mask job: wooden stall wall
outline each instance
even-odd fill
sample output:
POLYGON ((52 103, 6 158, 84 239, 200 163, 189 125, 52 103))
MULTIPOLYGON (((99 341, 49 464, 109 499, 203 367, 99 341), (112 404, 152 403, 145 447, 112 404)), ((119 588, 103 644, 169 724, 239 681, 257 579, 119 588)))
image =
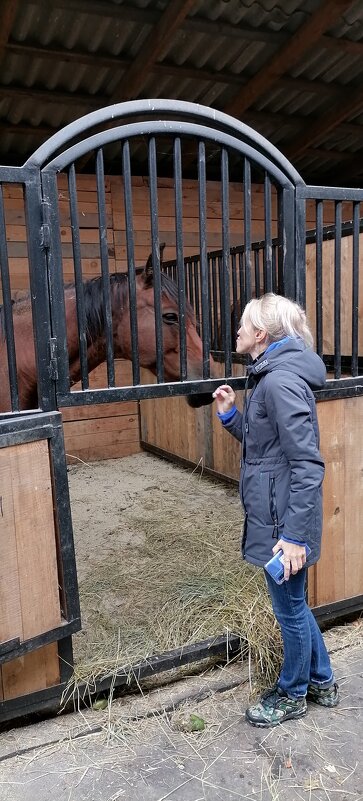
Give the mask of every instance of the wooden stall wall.
MULTIPOLYGON (((73 457, 70 461, 113 458, 134 453, 140 449, 138 430, 138 405, 134 403, 79 407, 63 410, 67 453, 73 457)), ((23 191, 20 186, 4 185, 5 215, 12 295, 16 299, 29 289, 28 250, 23 191)), ((79 220, 83 277, 87 279, 100 275, 100 261, 97 200, 95 176, 81 175, 77 179, 79 220)), ((127 271, 123 186, 121 177, 113 176, 105 178, 108 253, 110 271, 127 271)), ((138 266, 144 264, 150 252, 151 240, 148 178, 133 177, 133 215, 136 262, 138 266)), ((173 180, 165 178, 158 181, 159 231, 160 241, 166 241, 165 260, 175 258, 175 226, 173 180)), ((185 256, 197 254, 199 250, 199 237, 198 182, 186 179, 183 183, 183 227, 185 256)), ((59 175, 58 182, 64 276, 66 282, 73 281, 72 235, 67 180, 65 175, 59 175)), ((207 186, 207 250, 219 249, 222 243, 221 206, 221 187, 218 181, 208 181, 207 186)), ((241 244, 243 237, 243 192, 241 184, 230 183, 230 246, 241 244)), ((252 240, 264 239, 264 207, 263 186, 255 185, 252 192, 252 240)), ((117 379, 122 384, 131 383, 131 372, 126 363, 117 365, 117 379)), ((91 378, 94 386, 105 386, 105 370, 100 366, 91 378)), ((307 213, 307 228, 315 227, 315 205, 308 202, 307 213)), ((272 215, 273 235, 277 234, 277 201, 274 192, 272 198, 272 215)), ((334 222, 334 207, 332 203, 325 216, 324 223, 334 222)))
MULTIPOLYGON (((22 642, 61 625, 62 621, 60 603, 51 472, 47 439, 8 447, 0 448, 0 471, 1 493, 0 537, 1 545, 0 576, 1 597, 0 612, 0 643, 18 638, 22 642)), ((4 663, 0 668, 0 701, 5 701, 59 684, 60 672, 57 643, 53 643, 18 658, 4 663)))
MULTIPOLYGON (((321 436, 321 449, 326 465, 324 488, 324 524, 322 556, 318 564, 309 571, 309 601, 312 606, 318 606, 354 597, 363 593, 363 566, 360 517, 363 501, 363 397, 318 402, 317 406, 321 436)), ((238 481, 240 469, 240 443, 225 432, 216 415, 214 406, 196 410, 189 408, 183 398, 157 400, 157 409, 153 400, 141 401, 141 437, 147 447, 154 446, 169 459, 172 454, 191 463, 191 470, 197 465, 198 472, 202 473, 204 468, 238 481)), ((242 391, 236 400, 240 409, 243 401, 242 391)))

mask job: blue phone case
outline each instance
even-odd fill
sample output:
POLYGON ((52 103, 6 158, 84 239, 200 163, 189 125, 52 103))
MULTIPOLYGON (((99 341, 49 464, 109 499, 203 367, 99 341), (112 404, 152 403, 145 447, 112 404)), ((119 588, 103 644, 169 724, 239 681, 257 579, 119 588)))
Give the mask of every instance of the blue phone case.
MULTIPOLYGON (((284 580, 283 550, 279 550, 277 554, 270 559, 265 565, 264 568, 274 580, 278 584, 282 584, 284 580)), ((305 548, 307 557, 311 553, 311 549, 306 544, 305 548)))

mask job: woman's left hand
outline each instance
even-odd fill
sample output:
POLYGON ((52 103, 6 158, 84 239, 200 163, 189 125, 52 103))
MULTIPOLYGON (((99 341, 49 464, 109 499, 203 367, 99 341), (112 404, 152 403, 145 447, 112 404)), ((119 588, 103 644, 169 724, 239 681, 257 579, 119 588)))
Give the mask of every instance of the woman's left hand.
POLYGON ((272 551, 274 555, 280 550, 282 550, 284 555, 284 578, 286 582, 289 578, 291 573, 294 575, 306 564, 306 553, 305 546, 302 546, 280 539, 273 548, 272 551))

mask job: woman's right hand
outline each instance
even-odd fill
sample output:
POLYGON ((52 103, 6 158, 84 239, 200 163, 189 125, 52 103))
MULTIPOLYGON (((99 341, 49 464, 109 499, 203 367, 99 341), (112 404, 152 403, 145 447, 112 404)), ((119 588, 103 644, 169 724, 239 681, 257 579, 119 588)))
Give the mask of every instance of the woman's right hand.
POLYGON ((217 409, 219 413, 223 413, 228 412, 232 408, 235 403, 236 395, 232 388, 228 385, 222 385, 217 388, 213 394, 213 398, 215 398, 217 405, 217 409))

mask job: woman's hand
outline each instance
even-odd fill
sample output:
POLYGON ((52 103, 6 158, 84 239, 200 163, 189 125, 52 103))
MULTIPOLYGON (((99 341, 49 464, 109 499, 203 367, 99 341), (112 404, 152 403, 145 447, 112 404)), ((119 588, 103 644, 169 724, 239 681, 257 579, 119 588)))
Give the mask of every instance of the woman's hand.
POLYGON ((272 550, 274 556, 279 550, 283 550, 284 560, 284 578, 286 582, 292 573, 294 575, 303 567, 306 562, 306 553, 305 546, 302 546, 280 539, 272 550))
POLYGON ((217 404, 217 409, 219 413, 224 413, 230 411, 234 404, 236 396, 232 388, 228 385, 220 385, 213 394, 217 404))

